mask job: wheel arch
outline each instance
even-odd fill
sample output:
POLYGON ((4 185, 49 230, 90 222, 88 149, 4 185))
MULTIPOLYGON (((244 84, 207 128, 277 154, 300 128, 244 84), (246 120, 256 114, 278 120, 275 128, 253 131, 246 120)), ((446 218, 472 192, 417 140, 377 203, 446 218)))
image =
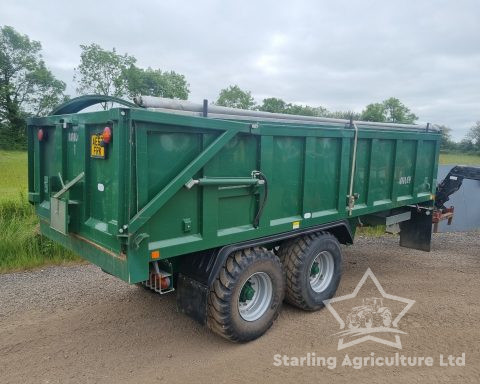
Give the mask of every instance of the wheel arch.
POLYGON ((323 231, 328 232, 335 236, 340 243, 347 244, 353 243, 353 235, 349 221, 344 220, 336 222, 329 223, 282 233, 228 245, 221 247, 189 254, 183 256, 178 269, 177 292, 177 307, 180 311, 196 320, 202 324, 206 324, 207 312, 207 295, 212 285, 219 273, 228 256, 233 252, 243 249, 274 244, 279 244, 283 241, 297 237, 301 235, 323 231))
POLYGON ((348 222, 345 222, 345 225, 342 225, 331 227, 323 230, 326 232, 330 233, 337 238, 338 241, 342 244, 353 244, 353 235, 351 229, 351 228, 348 222))
POLYGON ((195 253, 184 255, 180 266, 179 272, 193 277, 210 287, 229 254, 238 250, 271 244, 279 244, 284 241, 303 235, 322 231, 330 233, 335 236, 340 243, 345 244, 353 244, 353 234, 349 222, 345 220, 344 221, 334 222, 312 227, 304 228, 260 238, 232 244, 217 248, 195 253))

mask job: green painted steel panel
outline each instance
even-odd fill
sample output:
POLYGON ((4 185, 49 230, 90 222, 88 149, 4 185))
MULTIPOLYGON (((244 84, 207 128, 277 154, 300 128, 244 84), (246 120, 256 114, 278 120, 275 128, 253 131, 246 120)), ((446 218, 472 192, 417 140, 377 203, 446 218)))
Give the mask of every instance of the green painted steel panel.
POLYGON ((137 282, 147 278, 151 251, 159 250, 162 260, 193 252, 321 224, 355 217, 412 204, 430 201, 435 190, 440 135, 432 132, 410 132, 399 130, 359 130, 353 192, 358 196, 350 217, 347 204, 355 132, 348 127, 341 128, 323 123, 316 125, 260 123, 254 127, 248 122, 219 120, 126 108, 117 108, 105 111, 30 119, 28 124, 29 146, 29 197, 42 221, 41 232, 126 281, 137 282), (68 204, 68 236, 63 235, 50 227, 50 196, 61 189, 60 172, 64 183, 73 179, 83 171, 86 176, 62 197, 68 204), (211 178, 251 178, 254 170, 262 171, 268 179, 269 198, 258 227, 254 228, 253 221, 265 192, 265 185, 184 185, 192 179, 211 178), (106 159, 90 157, 90 135, 101 133, 106 124, 113 130, 113 140, 105 147, 106 159), (48 139, 39 143, 35 136, 40 126, 48 131, 48 139))
POLYGON ((396 191, 397 199, 407 199, 413 197, 413 179, 415 168, 416 142, 412 140, 406 140, 400 141, 399 139, 398 143, 399 147, 397 150, 396 175, 397 189, 396 191))
POLYGON ((394 172, 395 141, 393 140, 382 139, 374 141, 374 155, 370 170, 371 186, 369 193, 373 200, 373 206, 385 203, 390 200, 391 202, 392 183, 394 172))
POLYGON ((150 130, 147 135, 147 162, 145 169, 147 176, 148 190, 147 201, 151 199, 161 190, 184 168, 202 151, 201 140, 201 135, 182 132, 163 132, 154 130, 150 130))
POLYGON ((271 181, 269 185, 271 191, 269 204, 276 209, 270 218, 270 225, 276 225, 294 221, 302 216, 303 179, 304 147, 305 139, 301 137, 280 136, 273 138, 273 152, 274 170, 268 177, 271 181))
POLYGON ((367 197, 369 189, 369 180, 371 168, 370 167, 371 163, 370 161, 372 153, 371 151, 372 145, 372 141, 367 139, 359 139, 358 142, 356 169, 354 181, 354 191, 358 194, 358 198, 356 202, 357 205, 363 205, 367 204, 367 197))
POLYGON ((305 168, 304 201, 303 214, 311 213, 319 216, 326 212, 329 212, 337 209, 340 180, 340 170, 338 166, 341 154, 341 147, 342 143, 340 138, 320 138, 315 137, 311 138, 307 138, 307 147, 305 155, 305 168), (329 184, 329 188, 324 187, 329 184))

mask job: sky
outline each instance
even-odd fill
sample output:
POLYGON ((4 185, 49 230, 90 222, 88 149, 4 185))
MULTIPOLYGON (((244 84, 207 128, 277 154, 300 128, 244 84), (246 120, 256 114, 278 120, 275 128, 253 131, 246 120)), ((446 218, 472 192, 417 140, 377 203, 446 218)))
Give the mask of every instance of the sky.
POLYGON ((265 97, 279 97, 288 102, 320 106, 333 110, 351 110, 359 112, 368 104, 396 96, 419 117, 418 123, 428 122, 450 126, 454 140, 461 140, 473 124, 480 119, 480 2, 476 0, 445 1, 441 0, 340 1, 306 0, 287 1, 213 0, 191 1, 146 1, 142 2, 101 0, 65 1, 44 0, 40 1, 0 0, 0 25, 8 25, 42 43, 44 60, 51 71, 67 84, 67 94, 75 95, 74 68, 79 65, 80 44, 96 43, 106 49, 116 48, 118 53, 127 53, 136 57, 138 66, 172 70, 185 75, 190 85, 190 100, 199 102, 204 99, 214 101, 222 88, 235 84, 250 91, 259 104, 265 97))

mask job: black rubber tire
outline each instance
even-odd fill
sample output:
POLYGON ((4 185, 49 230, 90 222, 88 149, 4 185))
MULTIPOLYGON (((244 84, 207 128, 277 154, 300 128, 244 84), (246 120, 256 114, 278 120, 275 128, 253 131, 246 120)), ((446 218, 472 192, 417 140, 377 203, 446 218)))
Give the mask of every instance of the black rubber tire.
POLYGON ((279 257, 283 264, 286 272, 286 282, 287 284, 285 297, 287 302, 304 310, 313 311, 318 310, 324 307, 323 301, 331 298, 334 296, 340 282, 342 271, 342 254, 338 240, 332 234, 323 232, 301 236, 287 242, 281 246, 279 253, 279 257), (311 288, 309 279, 310 275, 310 267, 317 254, 324 250, 329 251, 333 257, 334 263, 334 274, 329 285, 323 292, 317 293, 311 288))
POLYGON ((285 274, 280 260, 272 252, 262 248, 251 248, 232 253, 227 259, 212 287, 208 296, 207 324, 212 331, 229 340, 237 342, 244 342, 256 339, 262 335, 270 328, 277 317, 285 295, 285 274), (273 291, 270 306, 267 310, 259 319, 250 322, 243 319, 238 310, 238 302, 241 289, 249 277, 256 272, 266 272, 271 279, 273 291))

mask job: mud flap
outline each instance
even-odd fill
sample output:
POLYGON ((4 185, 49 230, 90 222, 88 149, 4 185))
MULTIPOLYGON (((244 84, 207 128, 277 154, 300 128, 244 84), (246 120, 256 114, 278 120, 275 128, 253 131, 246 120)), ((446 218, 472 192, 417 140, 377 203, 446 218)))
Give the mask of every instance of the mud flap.
POLYGON ((431 250, 432 230, 432 211, 428 209, 411 209, 411 220, 400 222, 400 246, 429 252, 431 250))
POLYGON ((183 256, 179 269, 176 292, 177 307, 178 311, 191 317, 204 326, 207 321, 207 301, 210 288, 219 272, 221 265, 223 265, 224 259, 218 257, 218 250, 207 250, 183 256))
POLYGON ((176 294, 177 306, 178 311, 191 317, 202 325, 206 325, 207 315, 207 299, 209 290, 207 286, 194 279, 191 278, 180 273, 178 277, 176 294))

